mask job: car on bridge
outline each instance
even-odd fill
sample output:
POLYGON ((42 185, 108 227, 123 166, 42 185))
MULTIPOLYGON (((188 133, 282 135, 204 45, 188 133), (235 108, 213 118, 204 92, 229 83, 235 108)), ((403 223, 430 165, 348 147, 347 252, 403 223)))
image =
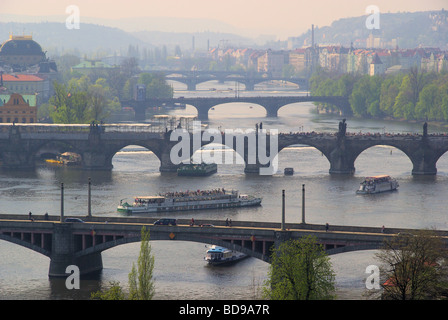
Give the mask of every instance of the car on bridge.
POLYGON ((65 221, 67 223, 83 223, 85 222, 81 219, 77 218, 66 218, 65 221))
POLYGON ((154 225, 177 225, 177 221, 176 219, 164 218, 165 219, 160 219, 154 222, 154 225))

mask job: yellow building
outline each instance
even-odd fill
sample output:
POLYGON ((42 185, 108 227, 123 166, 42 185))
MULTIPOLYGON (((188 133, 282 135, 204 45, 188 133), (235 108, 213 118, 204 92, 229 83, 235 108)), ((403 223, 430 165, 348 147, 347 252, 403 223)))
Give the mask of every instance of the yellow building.
POLYGON ((11 94, 0 94, 0 123, 33 123, 37 122, 37 108, 35 105, 35 95, 25 95, 25 97, 17 93, 11 94))

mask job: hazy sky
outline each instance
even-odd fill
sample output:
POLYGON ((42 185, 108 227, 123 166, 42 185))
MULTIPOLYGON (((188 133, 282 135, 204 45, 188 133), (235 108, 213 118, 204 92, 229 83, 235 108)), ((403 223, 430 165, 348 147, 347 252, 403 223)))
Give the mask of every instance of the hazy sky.
POLYGON ((274 33, 281 37, 297 35, 307 30, 313 24, 320 26, 329 25, 333 21, 340 18, 364 15, 367 6, 376 5, 382 13, 404 11, 409 12, 448 9, 448 0, 306 0, 196 0, 0 0, 0 14, 21 14, 38 16, 47 15, 66 15, 66 6, 75 5, 80 9, 81 23, 83 17, 93 17, 114 19, 118 18, 141 17, 174 17, 215 19, 232 25, 241 29, 256 29, 261 33, 274 33))

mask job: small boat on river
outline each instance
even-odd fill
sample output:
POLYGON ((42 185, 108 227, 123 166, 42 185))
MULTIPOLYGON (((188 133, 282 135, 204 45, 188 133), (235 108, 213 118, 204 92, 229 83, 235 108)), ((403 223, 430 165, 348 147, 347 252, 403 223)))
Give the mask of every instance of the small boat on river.
POLYGON ((220 209, 253 206, 257 206, 261 204, 262 198, 241 194, 235 190, 226 190, 223 188, 193 191, 189 190, 180 192, 168 192, 164 194, 159 194, 155 196, 147 196, 135 197, 132 205, 122 200, 116 211, 129 214, 140 213, 151 213, 155 212, 159 213, 175 211, 195 210, 214 209, 220 209))
POLYGON ((230 249, 219 246, 214 245, 209 247, 209 248, 206 252, 206 256, 204 259, 211 265, 222 265, 234 263, 248 257, 247 255, 230 249))
POLYGON ((355 192, 358 194, 372 194, 384 192, 397 190, 399 184, 396 179, 392 178, 388 175, 380 175, 376 176, 366 177, 364 181, 360 185, 359 189, 355 192))
POLYGON ((192 163, 190 164, 184 164, 180 166, 177 170, 178 177, 179 176, 208 176, 213 174, 217 172, 217 164, 213 163, 206 163, 196 164, 192 163))

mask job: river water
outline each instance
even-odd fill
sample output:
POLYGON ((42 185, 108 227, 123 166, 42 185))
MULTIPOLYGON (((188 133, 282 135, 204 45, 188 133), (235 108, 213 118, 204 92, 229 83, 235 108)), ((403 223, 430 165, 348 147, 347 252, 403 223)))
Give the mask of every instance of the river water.
MULTIPOLYGON (((33 172, 0 172, 0 213, 33 214, 59 214, 60 198, 60 183, 64 182, 66 215, 87 215, 87 180, 92 178, 92 213, 97 216, 117 216, 116 207, 120 199, 141 195, 151 195, 162 191, 217 188, 231 188, 264 198, 261 207, 218 211, 170 214, 173 218, 220 219, 266 221, 281 222, 281 189, 286 191, 286 222, 301 222, 301 185, 306 185, 306 222, 316 224, 399 227, 448 229, 445 209, 448 205, 448 157, 442 156, 437 165, 439 173, 435 176, 411 176, 412 164, 404 153, 392 147, 377 146, 364 151, 355 161, 356 173, 351 176, 328 175, 329 162, 318 150, 307 146, 292 146, 280 152, 278 172, 272 176, 244 175, 244 164, 222 164, 218 166, 218 173, 205 178, 178 177, 174 174, 162 174, 157 171, 161 163, 152 152, 138 146, 128 146, 114 156, 112 172, 86 172, 77 169, 39 165, 33 172), (355 192, 363 176, 388 173, 399 180, 400 187, 398 192, 367 196, 356 196, 355 192), (284 167, 294 167, 294 176, 283 176, 284 167)), ((151 245, 155 258, 156 299, 254 299, 258 297, 269 268, 268 264, 250 257, 230 267, 209 267, 204 261, 205 245, 200 243, 173 241, 152 241, 151 245)), ((102 253, 104 270, 98 276, 82 279, 80 290, 66 290, 64 279, 48 279, 49 259, 28 249, 0 240, 0 299, 88 299, 91 292, 107 287, 111 281, 119 281, 122 286, 127 287, 127 276, 138 256, 140 243, 118 246, 102 253)), ((281 109, 278 118, 266 118, 264 109, 256 105, 232 103, 210 109, 208 125, 213 128, 254 128, 255 124, 262 122, 265 129, 277 129, 281 132, 300 131, 335 132, 341 119, 336 116, 318 115, 310 110, 314 108, 311 103, 292 104, 281 109)), ((336 277, 338 299, 362 299, 365 291, 366 267, 376 263, 374 251, 345 253, 330 257, 336 277)), ((398 122, 348 119, 348 132, 421 132, 421 125, 398 122)), ((197 92, 176 91, 176 96, 235 95, 234 85, 220 84, 208 84, 218 90, 203 87, 197 92)), ((262 91, 237 93, 241 95, 289 95, 298 93, 285 87, 265 87, 262 91)), ((196 114, 195 109, 188 105, 185 110, 175 111, 180 115, 196 114)))

